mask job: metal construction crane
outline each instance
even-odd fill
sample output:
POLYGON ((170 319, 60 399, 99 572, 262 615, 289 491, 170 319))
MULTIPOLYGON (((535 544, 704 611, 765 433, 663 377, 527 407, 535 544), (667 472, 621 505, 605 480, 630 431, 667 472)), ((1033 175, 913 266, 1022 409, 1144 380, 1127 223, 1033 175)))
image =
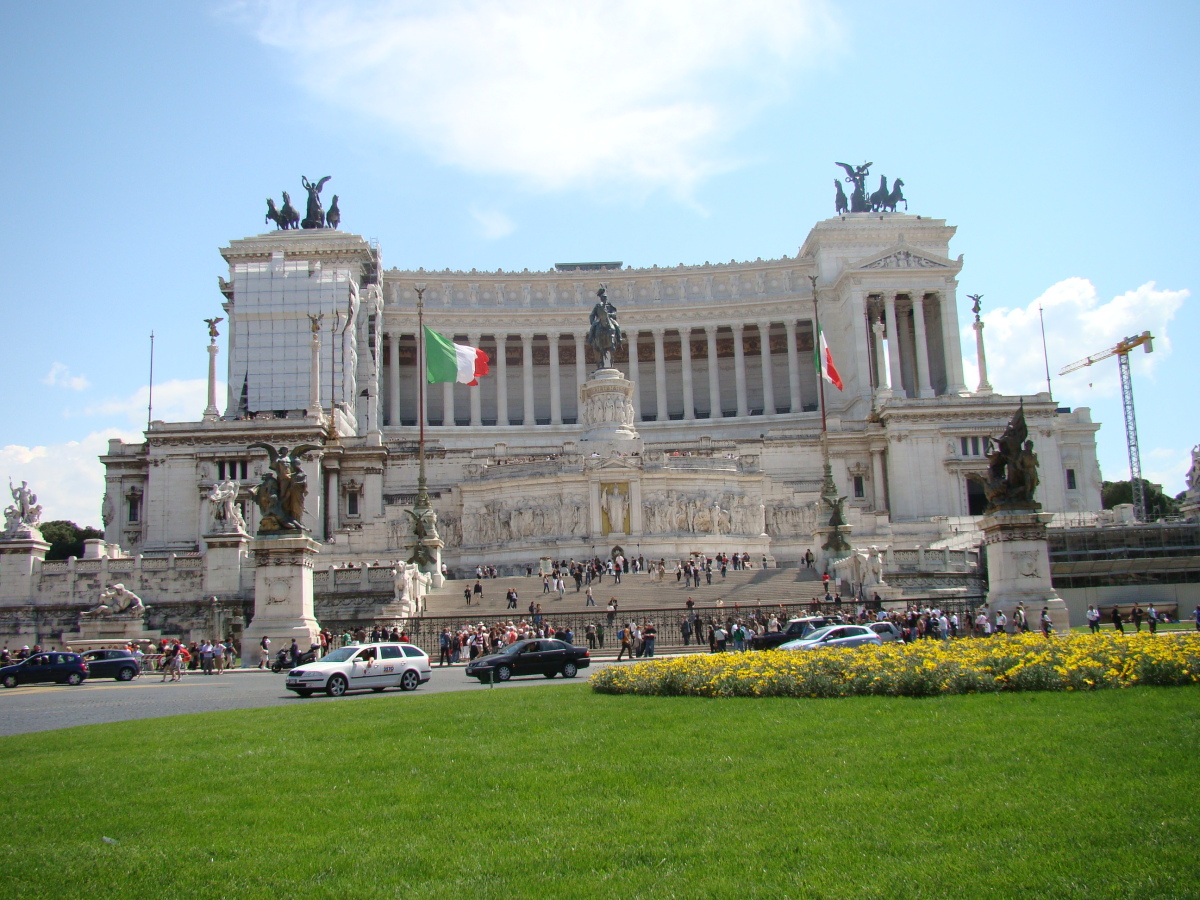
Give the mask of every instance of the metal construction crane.
POLYGON ((1153 352, 1152 335, 1148 330, 1139 335, 1128 337, 1106 350, 1064 367, 1059 374, 1064 375, 1117 355, 1123 402, 1133 501, 1137 521, 1146 521, 1146 508, 1140 461, 1140 455, 1136 424, 1129 358, 1129 352, 1142 345, 1146 353, 1153 352))

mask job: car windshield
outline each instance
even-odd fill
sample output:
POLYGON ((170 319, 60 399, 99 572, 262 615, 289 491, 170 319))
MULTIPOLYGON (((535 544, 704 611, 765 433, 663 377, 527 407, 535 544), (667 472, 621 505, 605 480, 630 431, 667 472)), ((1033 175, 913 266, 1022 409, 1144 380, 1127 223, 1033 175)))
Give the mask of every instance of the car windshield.
POLYGON ((332 651, 320 659, 321 662, 340 662, 347 661, 363 648, 359 646, 352 646, 350 647, 343 647, 332 651))
POLYGON ((810 641, 820 640, 834 630, 834 626, 826 626, 810 632, 804 635, 803 640, 810 641))

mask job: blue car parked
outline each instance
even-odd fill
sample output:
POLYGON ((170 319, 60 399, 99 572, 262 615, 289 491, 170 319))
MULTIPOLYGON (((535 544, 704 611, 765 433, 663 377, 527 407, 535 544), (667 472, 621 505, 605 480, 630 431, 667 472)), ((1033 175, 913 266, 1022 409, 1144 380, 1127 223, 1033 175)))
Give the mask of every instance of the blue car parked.
POLYGON ((0 668, 0 682, 6 688, 13 688, 21 684, 42 683, 48 682, 79 685, 87 678, 89 673, 87 664, 79 654, 68 652, 45 652, 33 655, 19 663, 0 668))

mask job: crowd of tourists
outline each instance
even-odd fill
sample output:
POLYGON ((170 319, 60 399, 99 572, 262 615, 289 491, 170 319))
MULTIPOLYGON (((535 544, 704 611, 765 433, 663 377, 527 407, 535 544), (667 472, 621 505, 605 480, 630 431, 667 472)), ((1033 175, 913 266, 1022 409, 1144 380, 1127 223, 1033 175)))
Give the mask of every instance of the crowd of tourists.
MULTIPOLYGON (((498 652, 520 640, 539 638, 552 638, 574 644, 576 636, 568 623, 555 626, 539 617, 487 624, 483 623, 464 625, 453 631, 449 626, 444 627, 438 639, 439 649, 438 666, 470 662, 478 657, 498 652)), ((589 626, 589 645, 594 639, 594 626, 589 626)))

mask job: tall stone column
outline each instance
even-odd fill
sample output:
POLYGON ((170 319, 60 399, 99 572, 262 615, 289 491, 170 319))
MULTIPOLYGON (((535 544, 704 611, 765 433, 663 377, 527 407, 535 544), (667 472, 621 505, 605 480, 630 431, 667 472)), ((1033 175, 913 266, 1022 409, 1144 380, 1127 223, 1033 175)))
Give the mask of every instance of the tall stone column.
POLYGON ((534 394, 533 362, 532 345, 534 334, 525 332, 520 335, 522 346, 523 424, 527 426, 536 424, 534 394))
POLYGON ((890 372, 891 388, 893 395, 905 398, 906 394, 903 384, 900 351, 900 327, 896 312, 895 295, 889 293, 885 298, 886 314, 886 324, 888 344, 888 357, 890 372))
POLYGON ((885 351, 884 342, 884 326, 877 316, 872 324, 872 328, 876 366, 876 376, 877 384, 876 395, 879 400, 889 399, 893 394, 888 386, 886 364, 884 355, 885 351))
POLYGON ((930 381, 927 337, 924 314, 924 301, 922 295, 913 295, 912 300, 914 319, 914 341, 916 346, 917 382, 918 388, 917 397, 922 398, 934 397, 930 381))
POLYGON ((214 337, 208 347, 209 360, 208 369, 208 403, 203 415, 203 421, 210 422, 217 421, 220 414, 217 407, 216 386, 216 360, 219 348, 214 337))
POLYGON ((720 393, 719 366, 717 343, 717 335, 718 325, 708 325, 704 327, 706 337, 708 360, 707 372, 709 396, 710 418, 718 419, 723 416, 722 403, 720 393))
POLYGON ((400 398, 400 387, 401 383, 400 372, 399 333, 393 331, 388 335, 389 341, 388 359, 389 415, 389 426, 394 427, 401 425, 400 398))
POLYGON ((733 331, 735 357, 734 362, 736 395, 737 401, 737 416, 744 417, 749 414, 747 395, 743 337, 744 327, 742 323, 735 323, 731 326, 733 331))
POLYGON ((454 392, 455 382, 443 382, 443 405, 442 426, 455 426, 455 401, 454 392))
POLYGON ((947 371, 947 394, 958 394, 967 391, 964 375, 961 346, 957 315, 957 306, 953 289, 948 289, 937 294, 940 307, 941 337, 943 345, 947 371))
POLYGON ((800 387, 797 342, 797 327, 795 319, 788 319, 785 323, 785 328, 787 339, 787 352, 790 407, 792 413, 797 413, 803 411, 803 403, 800 394, 800 387))
POLYGON ((325 536, 326 540, 330 537, 332 532, 336 531, 340 526, 340 480, 339 475, 341 471, 337 468, 326 468, 327 478, 327 493, 326 497, 327 509, 327 517, 329 532, 325 536))
MULTIPOLYGON (((470 401, 470 419, 472 427, 480 427, 482 423, 481 410, 481 399, 480 386, 476 386, 468 388, 470 401)), ((468 334, 468 344, 473 347, 480 348, 482 336, 478 333, 468 334)))
POLYGON ((585 344, 583 335, 579 333, 574 333, 575 352, 576 388, 577 408, 576 421, 580 420, 579 401, 580 391, 587 380, 586 371, 586 367, 585 344))
POLYGON ((772 358, 770 347, 770 323, 765 321, 757 323, 760 339, 760 356, 762 372, 763 392, 763 415, 774 415, 776 410, 774 392, 772 358))
POLYGON ((634 415, 635 421, 642 421, 642 413, 640 371, 640 361, 638 355, 638 339, 641 332, 636 328, 626 333, 626 337, 629 353, 629 380, 634 383, 633 399, 634 415))
POLYGON ((652 329, 655 352, 656 418, 658 422, 669 421, 667 405, 664 336, 665 330, 661 327, 652 329))
POLYGON ((507 341, 507 334, 496 334, 495 338, 497 346, 496 358, 496 425, 505 426, 509 425, 508 408, 507 361, 506 347, 507 341))
POLYGON ((551 424, 556 425, 562 425, 559 349, 560 334, 556 333, 548 334, 549 352, 550 404, 551 410, 551 424))
POLYGON ((883 448, 871 448, 874 504, 875 510, 879 512, 887 511, 885 484, 884 477, 883 448))
POLYGON ((977 363, 979 371, 979 381, 976 393, 983 394, 991 394, 993 390, 988 379, 985 349, 983 333, 984 324, 977 315, 973 327, 976 333, 977 353, 977 363))
POLYGON ((322 415, 320 391, 320 338, 317 333, 313 333, 310 341, 311 357, 310 384, 310 400, 308 414, 319 419, 322 415))
POLYGON ((694 390, 691 349, 691 326, 685 326, 679 330, 680 337, 682 374, 683 410, 683 420, 694 420, 694 390))

